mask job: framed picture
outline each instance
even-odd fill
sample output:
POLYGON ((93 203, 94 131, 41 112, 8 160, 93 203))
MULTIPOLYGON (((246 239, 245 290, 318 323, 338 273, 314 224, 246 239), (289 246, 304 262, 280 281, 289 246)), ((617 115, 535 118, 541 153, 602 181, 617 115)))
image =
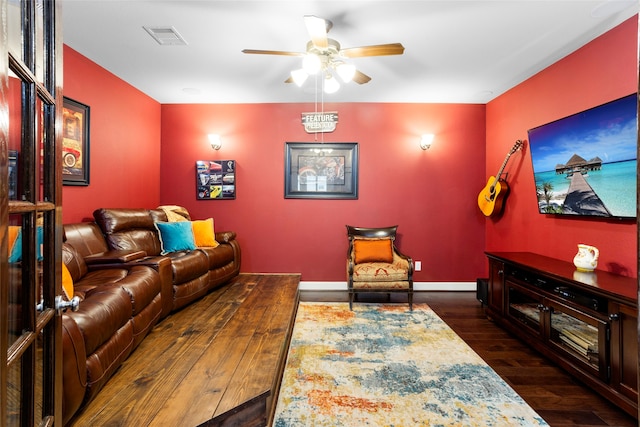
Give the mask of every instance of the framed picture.
POLYGON ((293 143, 287 142, 285 149, 285 198, 338 199, 358 199, 358 143, 293 143))
POLYGON ((64 97, 63 104, 63 142, 62 165, 63 185, 68 185, 85 186, 89 185, 89 179, 90 175, 89 170, 89 117, 90 107, 74 100, 64 97))
POLYGON ((236 164, 235 160, 198 160, 196 163, 196 196, 197 200, 211 200, 236 199, 236 164))

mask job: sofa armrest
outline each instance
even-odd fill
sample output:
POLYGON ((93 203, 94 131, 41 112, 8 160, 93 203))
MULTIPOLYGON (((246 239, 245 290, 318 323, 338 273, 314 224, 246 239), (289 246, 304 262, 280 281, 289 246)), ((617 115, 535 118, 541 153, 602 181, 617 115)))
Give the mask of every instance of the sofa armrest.
POLYGON ((144 258, 147 255, 145 251, 135 250, 112 250, 85 257, 85 263, 90 266, 102 264, 126 263, 144 258))
POLYGON ((215 235, 216 241, 220 242, 221 243, 227 243, 233 240, 235 240, 236 236, 236 233, 232 231, 225 231, 221 232, 216 232, 215 235))
POLYGON ((62 339, 63 387, 62 405, 63 413, 63 426, 69 421, 82 405, 85 394, 87 383, 86 350, 83 336, 81 331, 75 321, 67 315, 63 313, 62 318, 62 339))
POLYGON ((145 257, 131 261, 128 265, 143 265, 154 269, 159 273, 161 282, 161 303, 162 309, 161 314, 161 318, 163 318, 171 312, 173 305, 173 277, 172 262, 170 258, 165 256, 145 256, 145 257))

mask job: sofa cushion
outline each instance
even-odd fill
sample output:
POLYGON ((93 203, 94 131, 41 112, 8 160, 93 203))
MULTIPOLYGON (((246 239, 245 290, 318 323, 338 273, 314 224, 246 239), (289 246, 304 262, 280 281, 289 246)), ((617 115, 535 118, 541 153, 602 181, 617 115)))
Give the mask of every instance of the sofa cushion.
POLYGON ((162 210, 149 211, 144 209, 108 209, 102 208, 96 210, 93 214, 96 222, 102 230, 108 245, 111 250, 140 250, 145 252, 149 256, 154 256, 159 255, 162 250, 156 227, 154 225, 154 221, 166 220, 166 216, 162 210))
POLYGON ((213 218, 209 218, 205 220, 196 220, 191 222, 192 226, 195 243, 197 247, 216 247, 220 244, 216 241, 214 227, 214 222, 213 218))
POLYGON ((74 288, 73 279, 66 264, 62 263, 62 289, 66 297, 69 301, 73 298, 74 294, 74 288))
POLYGON ((74 247, 67 243, 63 243, 62 248, 62 261, 67 267, 74 283, 78 282, 89 271, 83 257, 79 255, 74 247))
POLYGON ((74 291, 76 295, 78 295, 81 301, 85 300, 85 296, 93 292, 98 292, 101 288, 116 285, 128 276, 128 270, 115 268, 111 268, 107 269, 100 269, 88 272, 81 279, 74 281, 74 291))
POLYGON ((220 244, 215 247, 202 247, 198 249, 206 254, 209 261, 209 269, 212 270, 222 267, 234 261, 235 255, 231 244, 220 244))
POLYGON ((194 238, 193 230, 190 222, 186 221, 181 222, 156 222, 155 225, 159 233, 162 248, 161 255, 165 255, 172 252, 192 250, 196 249, 194 238))
POLYGON ((74 247, 79 255, 85 258, 90 256, 108 251, 109 249, 103 235, 102 231, 96 223, 92 222, 84 222, 80 223, 68 224, 63 225, 64 235, 64 242, 68 243, 74 247))
POLYGON ((182 251, 172 252, 166 255, 171 259, 171 267, 173 276, 172 281, 173 285, 180 285, 196 278, 207 274, 209 269, 209 261, 205 253, 199 250, 194 250, 190 251, 182 251))
POLYGON ((21 231, 21 227, 19 226, 9 226, 8 231, 9 254, 12 254, 18 235, 21 231))
POLYGON ((155 299, 160 293, 160 277, 156 271, 146 266, 135 266, 130 269, 128 275, 123 280, 116 282, 129 294, 132 304, 133 316, 137 315, 155 299))

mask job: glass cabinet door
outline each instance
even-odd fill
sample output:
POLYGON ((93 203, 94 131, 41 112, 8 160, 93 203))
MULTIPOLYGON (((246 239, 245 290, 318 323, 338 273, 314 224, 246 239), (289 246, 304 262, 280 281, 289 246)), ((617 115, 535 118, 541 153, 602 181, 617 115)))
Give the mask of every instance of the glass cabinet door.
POLYGON ((609 324, 607 320, 588 315, 583 312, 579 312, 567 306, 553 302, 548 302, 549 310, 549 342, 557 349, 561 351, 593 374, 598 376, 605 380, 609 379, 609 347, 608 343, 609 331, 609 324))
POLYGON ((507 279, 505 284, 507 292, 506 311, 507 316, 523 326, 532 334, 541 339, 543 338, 544 322, 544 315, 545 307, 543 303, 544 297, 521 286, 507 279))

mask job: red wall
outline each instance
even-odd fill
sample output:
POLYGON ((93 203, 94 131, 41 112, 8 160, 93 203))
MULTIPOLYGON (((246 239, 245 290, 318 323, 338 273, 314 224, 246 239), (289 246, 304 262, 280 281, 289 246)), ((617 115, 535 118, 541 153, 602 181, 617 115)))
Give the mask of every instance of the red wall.
POLYGON ((186 206, 194 218, 214 217, 217 230, 227 229, 236 231, 243 250, 242 272, 301 272, 304 281, 344 281, 347 244, 345 224, 376 227, 399 224, 399 245, 402 251, 423 262, 423 271, 415 274, 416 281, 471 281, 485 272, 484 245, 484 220, 476 206, 477 193, 484 184, 484 157, 485 107, 481 105, 419 104, 349 104, 325 105, 325 111, 339 111, 337 130, 324 136, 325 142, 358 142, 360 151, 359 200, 305 200, 284 198, 284 142, 314 142, 313 135, 306 134, 301 124, 301 112, 315 111, 314 104, 172 105, 162 105, 161 203, 186 206), (195 160, 215 160, 236 159, 237 196, 235 200, 195 201, 195 160), (436 133, 436 139, 430 151, 422 151, 418 146, 421 133, 436 133), (207 133, 221 133, 223 147, 213 152, 207 141, 207 133))
MULTIPOLYGON (((638 88, 637 53, 638 25, 636 16, 499 97, 487 105, 487 174, 495 174, 509 149, 517 139, 526 140, 529 129, 635 92, 638 88)), ((600 249, 600 259, 598 268, 637 277, 637 229, 635 221, 621 222, 583 219, 575 220, 538 214, 530 153, 526 150, 511 157, 508 180, 512 191, 508 198, 505 215, 497 221, 488 220, 486 230, 487 251, 527 250, 566 260, 573 260, 579 242, 594 245, 600 249)))
POLYGON ((301 272, 305 281, 345 281, 344 262, 347 243, 344 225, 380 226, 399 224, 399 247, 423 264, 423 271, 416 274, 416 281, 471 281, 486 274, 485 250, 525 250, 571 260, 581 242, 597 245, 601 250, 600 268, 637 276, 636 224, 548 217, 537 213, 533 175, 527 149, 513 156, 508 166, 511 191, 504 216, 497 220, 482 217, 475 201, 489 174, 495 174, 516 139, 526 139, 528 129, 637 91, 637 21, 633 18, 484 106, 441 104, 347 104, 325 105, 325 111, 338 111, 340 120, 336 132, 324 135, 327 142, 358 142, 360 146, 360 196, 358 200, 284 200, 284 142, 314 141, 302 128, 299 113, 316 109, 313 104, 161 105, 65 46, 65 95, 91 106, 91 186, 64 188, 64 222, 75 222, 89 217, 96 207, 154 207, 160 204, 186 205, 195 218, 215 217, 218 230, 235 229, 243 249, 243 272, 301 272), (225 201, 195 201, 195 160, 232 159, 237 161, 237 199, 225 201), (436 133, 434 145, 428 152, 418 149, 419 134, 436 133), (205 134, 221 133, 223 144, 221 151, 210 150, 205 134))
POLYGON ((70 48, 64 46, 64 96, 90 106, 90 185, 86 187, 64 186, 63 191, 63 219, 65 223, 79 222, 86 218, 91 219, 93 210, 100 207, 121 207, 158 206, 160 198, 160 104, 70 48))

